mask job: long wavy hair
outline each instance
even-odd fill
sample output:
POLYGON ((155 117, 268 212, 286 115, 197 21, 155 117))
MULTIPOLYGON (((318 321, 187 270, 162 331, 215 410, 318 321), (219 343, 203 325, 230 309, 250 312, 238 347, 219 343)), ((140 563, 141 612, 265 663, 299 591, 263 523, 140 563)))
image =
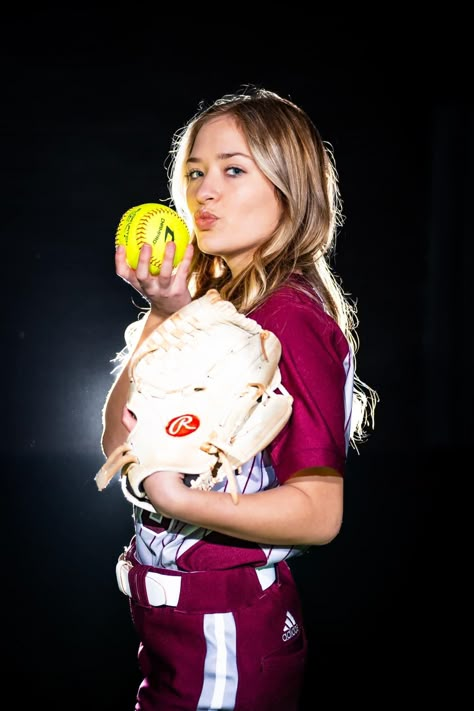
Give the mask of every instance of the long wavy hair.
MULTIPOLYGON (((211 288, 215 288, 241 312, 249 314, 282 285, 289 282, 320 302, 341 328, 351 347, 354 357, 359 347, 357 332, 358 321, 356 305, 343 290, 340 280, 330 266, 338 229, 343 223, 337 174, 333 154, 307 113, 291 101, 265 89, 248 86, 239 93, 225 95, 206 107, 202 105, 194 116, 173 135, 168 168, 169 190, 174 207, 187 223, 192 234, 192 242, 197 243, 186 199, 187 179, 187 162, 197 135, 202 126, 216 117, 231 116, 246 139, 252 156, 260 170, 275 186, 282 207, 282 216, 276 229, 256 251, 247 267, 234 277, 222 257, 209 255, 195 249, 189 280, 189 287, 193 298, 198 298, 211 288), (294 283, 289 278, 296 273, 305 278, 294 283)), ((351 442, 356 449, 356 442, 365 439, 368 429, 374 425, 374 412, 378 397, 377 392, 361 380, 355 371, 351 442)))

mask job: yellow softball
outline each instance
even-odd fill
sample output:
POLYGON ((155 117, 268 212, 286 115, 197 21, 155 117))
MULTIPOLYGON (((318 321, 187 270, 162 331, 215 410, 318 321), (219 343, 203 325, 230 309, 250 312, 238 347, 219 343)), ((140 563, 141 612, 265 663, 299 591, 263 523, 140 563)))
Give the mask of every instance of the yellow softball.
POLYGON ((181 262, 190 239, 189 231, 185 222, 171 207, 157 203, 146 203, 128 209, 123 215, 118 225, 115 237, 115 246, 125 245, 127 262, 131 268, 136 269, 141 248, 146 242, 152 245, 152 255, 150 261, 150 272, 155 275, 160 272, 166 243, 172 241, 176 246, 173 264, 174 268, 181 262))

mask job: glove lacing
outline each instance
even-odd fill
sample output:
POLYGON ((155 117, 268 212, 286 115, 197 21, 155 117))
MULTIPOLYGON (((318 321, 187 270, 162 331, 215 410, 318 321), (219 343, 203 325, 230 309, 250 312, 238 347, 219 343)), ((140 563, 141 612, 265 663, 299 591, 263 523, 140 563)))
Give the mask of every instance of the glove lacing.
POLYGON ((96 476, 95 479, 98 489, 101 491, 105 489, 116 473, 124 467, 133 463, 138 463, 138 459, 132 450, 130 443, 125 442, 113 450, 113 451, 102 466, 96 476))

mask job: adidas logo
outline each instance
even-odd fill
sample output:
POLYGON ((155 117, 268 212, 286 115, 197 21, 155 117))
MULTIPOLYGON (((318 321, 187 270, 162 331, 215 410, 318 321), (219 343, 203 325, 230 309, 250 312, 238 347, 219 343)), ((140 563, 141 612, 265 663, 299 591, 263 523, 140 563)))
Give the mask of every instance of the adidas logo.
POLYGON ((286 616, 282 637, 282 639, 284 642, 289 640, 299 633, 299 627, 294 618, 288 610, 286 616))

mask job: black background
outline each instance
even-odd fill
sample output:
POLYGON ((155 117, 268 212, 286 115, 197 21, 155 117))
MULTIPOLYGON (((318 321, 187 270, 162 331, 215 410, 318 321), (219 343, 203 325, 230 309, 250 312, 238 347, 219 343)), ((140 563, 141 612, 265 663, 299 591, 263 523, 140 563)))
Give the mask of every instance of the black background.
POLYGON ((429 17, 415 26, 410 19, 336 15, 310 22, 303 16, 287 18, 274 10, 265 18, 231 7, 231 19, 218 25, 201 16, 195 23, 185 11, 95 10, 73 8, 9 13, 3 24, 2 69, 2 180, 4 437, 2 442, 4 531, 3 621, 5 652, 4 696, 14 709, 44 702, 47 708, 131 710, 138 680, 136 642, 125 599, 115 586, 115 560, 132 533, 131 511, 116 485, 99 494, 92 479, 103 460, 99 445, 101 406, 112 381, 110 360, 121 347, 124 327, 135 318, 139 297, 113 271, 113 239, 118 219, 131 205, 168 198, 164 165, 173 133, 205 102, 251 83, 279 92, 305 107, 335 152, 345 217, 333 265, 360 309, 358 372, 380 395, 375 432, 348 460, 344 525, 336 541, 293 562, 306 611, 311 653, 302 709, 331 708, 348 700, 381 709, 408 697, 414 702, 441 697, 438 664, 447 654, 445 611, 454 616, 447 592, 454 553, 444 542, 460 538, 462 521, 452 522, 469 459, 467 435, 471 407, 468 393, 470 328, 466 326, 469 214, 473 184, 472 91, 468 81, 466 18, 429 17))

